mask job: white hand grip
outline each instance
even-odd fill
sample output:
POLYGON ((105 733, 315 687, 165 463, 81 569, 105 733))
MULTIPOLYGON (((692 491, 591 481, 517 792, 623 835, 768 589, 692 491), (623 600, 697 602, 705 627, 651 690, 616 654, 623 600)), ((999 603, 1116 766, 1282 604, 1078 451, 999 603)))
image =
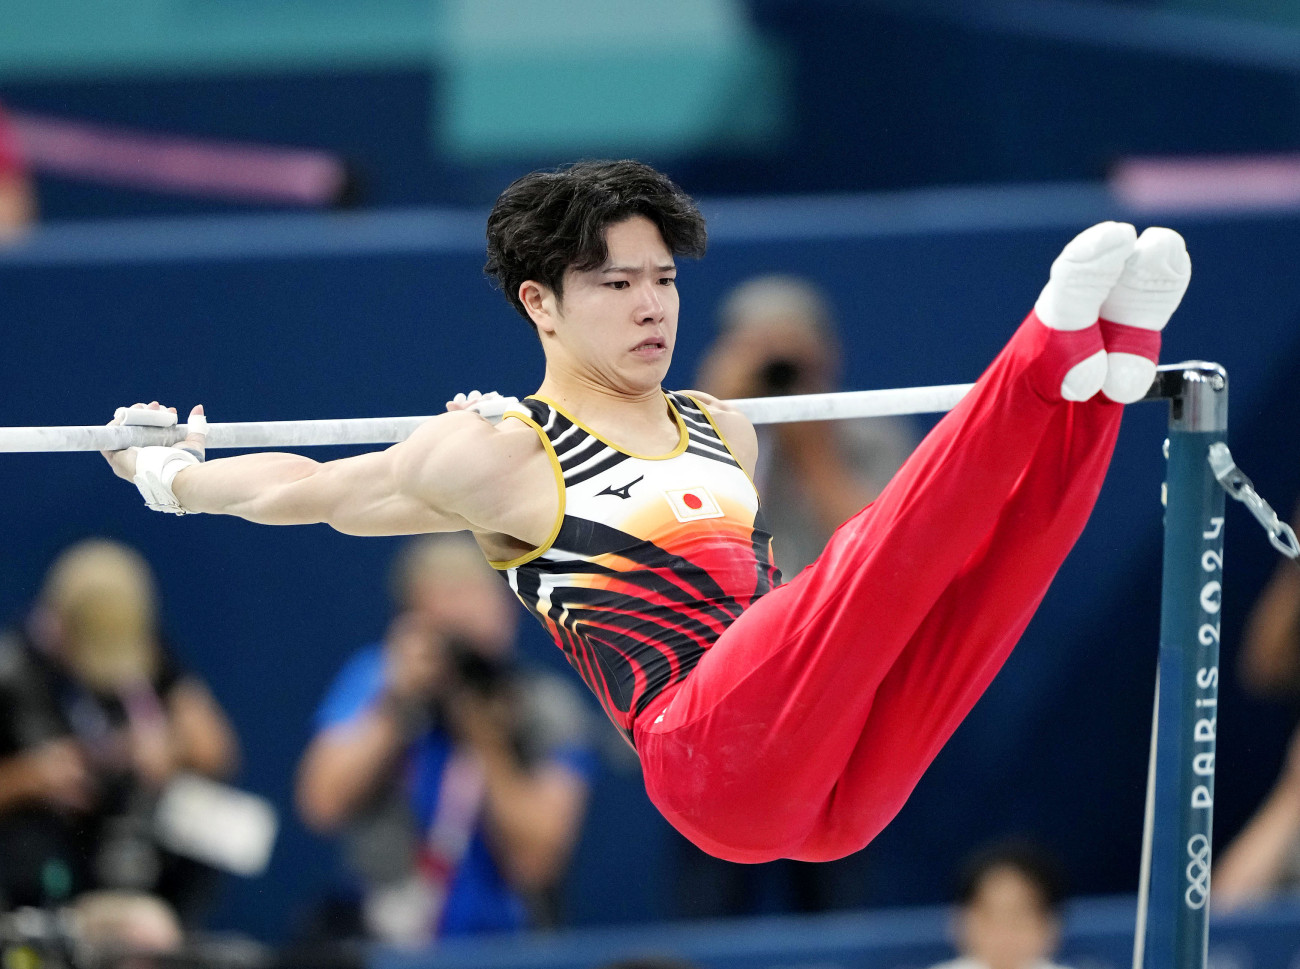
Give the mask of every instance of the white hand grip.
POLYGON ((177 415, 172 411, 165 409, 153 409, 142 407, 125 408, 124 424, 129 425, 163 427, 171 427, 176 425, 178 421, 177 415))
POLYGON ((500 421, 507 410, 514 409, 519 409, 520 403, 517 397, 502 397, 493 393, 491 396, 486 396, 477 401, 466 409, 473 411, 493 423, 500 421))

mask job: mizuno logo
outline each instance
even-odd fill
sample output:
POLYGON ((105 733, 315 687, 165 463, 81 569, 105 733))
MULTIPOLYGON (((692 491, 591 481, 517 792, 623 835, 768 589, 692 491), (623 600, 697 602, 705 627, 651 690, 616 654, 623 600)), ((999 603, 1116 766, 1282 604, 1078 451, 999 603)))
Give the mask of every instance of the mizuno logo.
POLYGON ((630 499, 630 489, 636 484, 645 479, 643 475, 623 486, 616 488, 608 486, 596 495, 606 495, 606 494, 624 499, 630 499))

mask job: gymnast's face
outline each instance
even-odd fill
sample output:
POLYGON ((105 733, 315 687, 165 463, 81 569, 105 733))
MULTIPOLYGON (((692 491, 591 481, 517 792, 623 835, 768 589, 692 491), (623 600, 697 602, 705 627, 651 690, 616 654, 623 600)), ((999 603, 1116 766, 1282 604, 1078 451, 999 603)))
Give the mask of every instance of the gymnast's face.
POLYGON ((547 356, 548 368, 600 388, 631 395, 657 392, 670 363, 675 340, 679 306, 674 258, 651 220, 638 216, 610 225, 606 231, 608 255, 604 263, 588 271, 566 271, 562 300, 547 288, 525 282, 522 293, 537 325, 547 356), (531 286, 535 287, 531 300, 525 295, 531 286))

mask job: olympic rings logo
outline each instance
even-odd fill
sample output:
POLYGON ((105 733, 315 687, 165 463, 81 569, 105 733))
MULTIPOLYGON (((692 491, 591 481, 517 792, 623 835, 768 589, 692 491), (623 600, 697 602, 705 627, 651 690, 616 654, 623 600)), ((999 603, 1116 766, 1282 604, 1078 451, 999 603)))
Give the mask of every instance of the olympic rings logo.
POLYGON ((1210 842, 1204 834, 1196 834, 1188 841, 1187 850, 1190 860, 1185 871, 1189 885, 1185 893, 1185 902, 1190 909, 1198 910, 1204 907, 1208 900, 1210 889, 1210 842))

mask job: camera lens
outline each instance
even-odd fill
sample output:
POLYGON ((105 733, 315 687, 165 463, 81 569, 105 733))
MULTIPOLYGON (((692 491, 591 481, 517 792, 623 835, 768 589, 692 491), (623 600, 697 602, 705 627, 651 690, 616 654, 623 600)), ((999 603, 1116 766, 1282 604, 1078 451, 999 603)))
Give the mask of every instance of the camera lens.
POLYGON ((764 389, 770 394, 776 395, 789 393, 795 386, 800 376, 800 367, 793 361, 784 359, 772 360, 764 366, 761 372, 761 378, 764 389))

